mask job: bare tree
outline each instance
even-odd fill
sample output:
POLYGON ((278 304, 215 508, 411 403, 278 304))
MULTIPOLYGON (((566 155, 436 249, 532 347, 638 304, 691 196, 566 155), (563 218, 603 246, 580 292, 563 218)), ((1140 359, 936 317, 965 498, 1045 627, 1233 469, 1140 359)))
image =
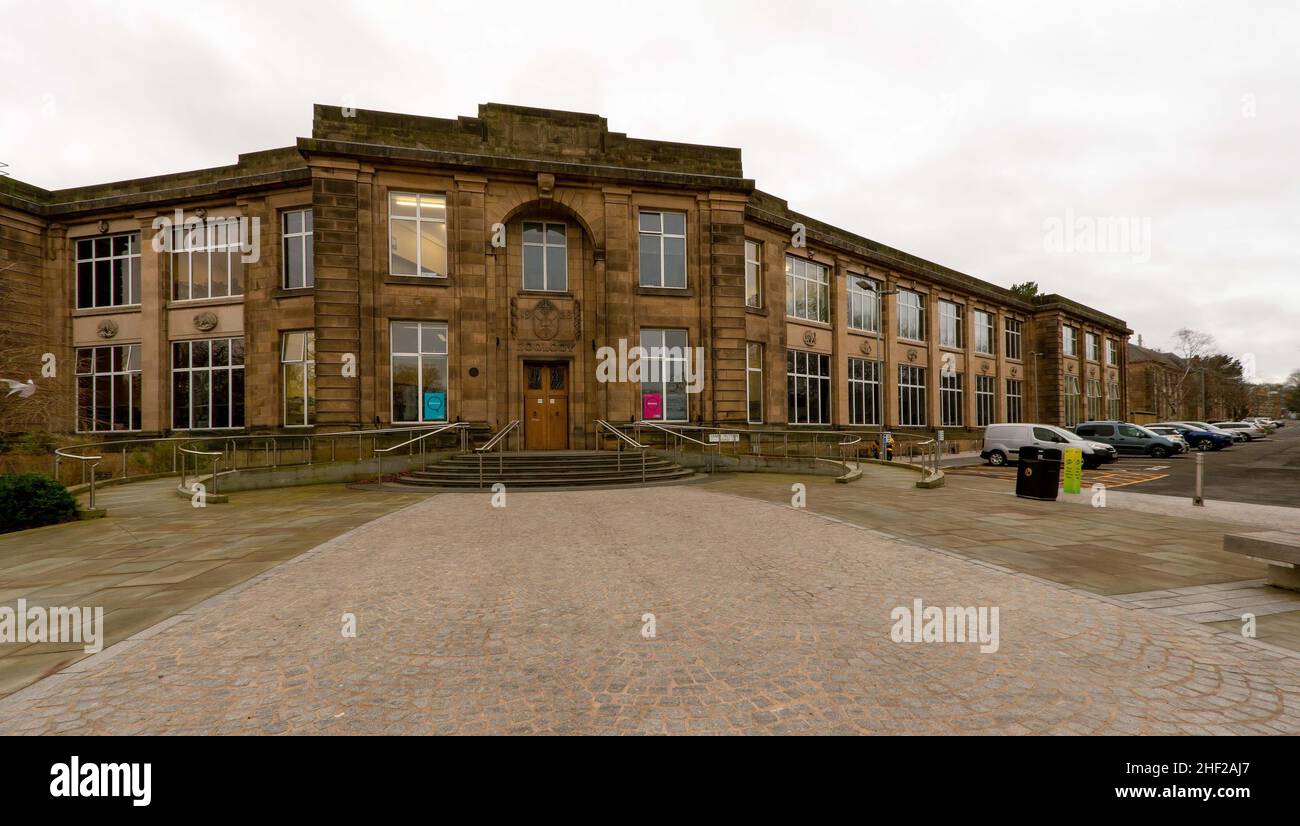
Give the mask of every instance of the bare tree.
MULTIPOLYGON (((22 382, 33 380, 37 385, 37 392, 25 398, 21 393, 6 394, 7 385, 0 385, 0 433, 11 433, 38 430, 48 431, 51 417, 59 395, 55 387, 40 383, 43 349, 39 341, 24 331, 14 329, 13 324, 0 324, 0 377, 22 382)), ((11 305, 14 290, 12 282, 4 273, 15 268, 17 263, 0 263, 0 309, 11 305)))
POLYGON ((1185 399, 1185 383, 1192 370, 1197 368, 1199 362, 1212 353, 1217 343, 1212 335, 1187 328, 1180 328, 1173 336, 1173 351, 1182 361, 1182 370, 1175 384, 1175 397, 1181 401, 1185 399))

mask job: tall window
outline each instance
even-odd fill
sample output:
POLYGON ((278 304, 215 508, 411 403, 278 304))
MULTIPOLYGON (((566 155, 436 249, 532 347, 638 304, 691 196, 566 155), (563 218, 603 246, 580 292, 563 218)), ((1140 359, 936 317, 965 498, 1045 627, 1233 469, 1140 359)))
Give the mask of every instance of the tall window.
POLYGON ((679 212, 641 211, 639 215, 639 239, 640 287, 686 288, 686 215, 679 212))
POLYGON ((746 381, 747 421, 752 424, 764 423, 763 384, 763 362, 764 348, 762 343, 747 343, 746 381))
POLYGON ((178 226, 173 229, 171 257, 174 300, 217 298, 242 295, 243 258, 240 223, 237 218, 209 219, 199 226, 178 226))
POLYGON ((1064 412, 1064 423, 1066 427, 1075 427, 1079 422, 1079 412, 1080 390, 1078 377, 1070 375, 1065 377, 1064 412))
POLYGON ((907 290, 899 290, 896 297, 898 310, 898 337, 918 341, 925 341, 925 320, 924 299, 921 294, 907 290))
POLYGON ((940 380, 940 425, 946 427, 961 427, 964 423, 964 377, 962 373, 945 373, 941 371, 940 380))
POLYGON ((1086 404, 1088 420, 1093 421, 1101 420, 1102 408, 1101 380, 1095 379, 1088 379, 1086 383, 1086 404))
POLYGON ((389 192, 389 221, 390 275, 446 277, 448 269, 446 216, 446 196, 439 194, 425 194, 389 192))
POLYGON ((311 424, 315 413, 315 364, 314 331, 283 332, 281 357, 284 424, 288 426, 307 426, 311 424))
POLYGON ((979 353, 994 355, 995 333, 995 324, 994 317, 991 313, 981 310, 975 310, 973 316, 975 336, 975 350, 979 353))
POLYGON ((76 349, 76 360, 78 418, 77 429, 82 432, 103 431, 129 431, 141 429, 141 345, 131 344, 76 349))
POLYGON ((976 426, 985 427, 993 423, 995 406, 995 378, 991 376, 981 375, 976 377, 976 407, 977 419, 976 426))
POLYGON ((1073 357, 1078 355, 1078 330, 1070 326, 1066 325, 1062 327, 1064 355, 1073 357))
POLYGON ((1023 384, 1021 379, 1006 379, 1006 417, 1008 422, 1021 422, 1023 414, 1022 410, 1023 398, 1023 384))
POLYGON ((523 285, 526 290, 567 291, 567 252, 566 227, 564 223, 523 222, 523 285))
POLYGON ((879 283, 866 277, 850 273, 848 277, 848 328, 873 333, 879 332, 879 283))
POLYGON ((1117 382, 1112 382, 1108 384, 1108 397, 1107 401, 1108 409, 1108 418, 1112 420, 1121 420, 1121 385, 1117 382))
POLYGON ((640 345, 646 352, 646 362, 642 366, 642 419, 655 420, 684 422, 689 420, 687 370, 691 368, 687 332, 682 330, 642 329, 640 336, 640 345))
POLYGON ((311 209, 285 211, 282 216, 283 287, 289 289, 312 287, 314 282, 313 225, 311 209))
POLYGON ((963 306, 952 302, 940 300, 938 304, 940 324, 939 337, 939 342, 941 346, 957 348, 963 347, 964 310, 963 306))
POLYGON ((761 246, 758 242, 745 240, 745 296, 746 306, 759 309, 762 305, 762 269, 761 246))
POLYGON ((818 322, 829 322, 829 277, 828 268, 820 264, 793 256, 786 256, 786 293, 787 303, 786 314, 791 317, 818 322))
POLYGON ((76 305, 78 309, 135 305, 141 301, 140 236, 138 232, 77 240, 76 248, 76 305))
POLYGON ((909 365, 899 365, 898 389, 899 393, 899 426, 925 426, 927 421, 926 408, 926 368, 909 365))
POLYGON ((828 355, 797 350, 787 350, 787 369, 788 423, 793 424, 828 424, 830 420, 831 403, 830 376, 830 360, 828 355))
POLYGON ((1093 333, 1085 333, 1086 359, 1093 361, 1100 361, 1100 345, 1098 336, 1093 333))
POLYGON ((1118 355, 1116 343, 1113 339, 1106 339, 1105 345, 1106 351, 1106 363, 1110 366, 1118 366, 1118 355))
POLYGON ((448 421, 448 327, 446 323, 433 322, 394 321, 390 326, 392 422, 399 423, 440 422, 448 421))
POLYGON ((1007 359, 1021 360, 1022 356, 1022 321, 1004 316, 1005 350, 1007 359))
POLYGON ((880 385, 879 376, 880 364, 875 361, 850 357, 848 363, 849 393, 849 410, 850 424, 859 425, 880 425, 880 385))
POLYGON ((172 342, 172 393, 173 427, 178 430, 193 429, 219 429, 242 428, 245 422, 244 403, 244 338, 216 338, 204 340, 172 342))

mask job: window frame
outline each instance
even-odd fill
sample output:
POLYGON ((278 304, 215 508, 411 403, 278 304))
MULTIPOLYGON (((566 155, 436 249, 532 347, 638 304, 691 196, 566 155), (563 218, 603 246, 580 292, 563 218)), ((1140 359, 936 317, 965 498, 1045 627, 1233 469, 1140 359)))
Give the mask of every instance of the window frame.
POLYGON ((787 348, 787 425, 820 426, 829 425, 834 415, 831 381, 831 358, 828 354, 792 348, 787 348), (811 416, 812 402, 812 388, 815 380, 817 389, 818 420, 813 420, 811 416), (799 415, 799 386, 802 381, 804 390, 803 421, 799 415), (813 374, 811 365, 815 362, 819 371, 813 374), (803 361, 803 370, 799 370, 801 356, 803 361))
POLYGON ((1062 324, 1062 354, 1067 357, 1077 358, 1079 354, 1078 341, 1079 330, 1074 326, 1062 324))
POLYGON ((764 387, 764 344, 760 342, 746 342, 746 402, 747 424, 763 424, 765 420, 764 387), (752 394, 751 379, 752 374, 757 374, 757 398, 752 394), (754 414, 756 403, 758 412, 757 419, 754 414))
POLYGON ((218 216, 205 218, 200 225, 182 224, 173 227, 168 253, 171 303, 237 299, 245 296, 243 250, 241 235, 244 224, 240 216, 218 216), (214 254, 223 256, 226 263, 225 293, 213 294, 213 270, 214 254), (204 295, 195 296, 194 261, 203 255, 207 282, 204 295), (184 258, 185 296, 180 296, 178 262, 184 258), (197 234, 202 234, 202 244, 195 244, 197 234))
POLYGON ((104 235, 80 237, 73 239, 73 278, 74 306, 76 310, 89 310, 115 308, 129 308, 141 306, 142 279, 141 270, 141 234, 138 230, 104 235), (96 300, 97 266, 98 262, 108 262, 107 269, 109 303, 101 304, 96 300), (113 268, 116 261, 124 261, 126 269, 123 279, 123 295, 127 300, 120 303, 113 303, 113 268), (81 264, 89 264, 89 303, 82 304, 81 264), (127 249, 125 253, 115 253, 114 248, 118 238, 127 238, 127 249), (101 256, 95 251, 99 240, 106 241, 109 254, 101 256), (89 249, 90 258, 82 258, 82 249, 89 249))
POLYGON ((440 424, 450 421, 451 406, 452 400, 450 362, 451 340, 448 322, 419 320, 394 319, 389 321, 389 380, 390 424, 440 424), (416 391, 419 420, 398 419, 395 392, 396 380, 395 359, 399 357, 417 359, 417 376, 416 391), (426 357, 430 359, 441 359, 445 381, 444 417, 440 419, 424 419, 424 397, 426 392, 424 373, 426 357), (417 329, 416 352, 394 350, 396 338, 394 332, 396 325, 416 324, 417 329), (436 351, 423 352, 427 327, 437 341, 437 329, 441 329, 446 349, 441 354, 436 351))
POLYGON ((762 265, 763 251, 763 246, 761 242, 745 238, 745 306, 754 309, 761 309, 763 305, 763 269, 762 265))
POLYGON ((941 298, 938 302, 939 330, 939 346, 954 349, 965 349, 964 333, 965 309, 963 304, 941 298))
POLYGON ((1066 375, 1063 396, 1064 426, 1071 429, 1080 423, 1079 405, 1081 390, 1077 375, 1066 375))
POLYGON ((682 210, 664 209, 638 209, 636 220, 638 236, 638 285, 644 288, 655 289, 688 290, 690 282, 689 275, 688 214, 682 210), (682 285, 667 285, 666 254, 666 240, 669 238, 675 239, 680 238, 682 242, 682 285), (645 253, 644 246, 647 236, 657 237, 658 273, 657 283, 647 283, 643 259, 645 253), (668 215, 682 216, 682 230, 681 234, 667 232, 664 217, 668 215), (642 229, 642 216, 659 215, 659 229, 655 231, 642 229))
POLYGON ((928 426, 927 390, 927 367, 909 364, 898 364, 897 385, 899 409, 899 427, 919 427, 923 428, 928 426), (913 415, 909 416, 907 402, 911 402, 910 408, 913 415), (912 380, 905 382, 905 376, 912 380))
POLYGON ((436 278, 445 279, 449 277, 452 260, 449 233, 449 221, 450 201, 446 193, 399 190, 388 190, 388 276, 403 278, 436 278), (393 228, 395 221, 414 223, 416 244, 415 273, 397 273, 393 264, 395 252, 393 228), (446 272, 429 271, 423 273, 423 227, 425 223, 443 225, 442 235, 446 272), (396 215, 394 208, 395 199, 402 196, 415 197, 415 216, 396 215), (440 199, 442 204, 441 217, 436 217, 436 213, 427 218, 423 215, 426 198, 435 203, 440 199))
POLYGON ((993 423, 995 414, 996 377, 982 374, 976 376, 975 390, 976 410, 976 427, 986 427, 993 423))
POLYGON ((315 373, 316 368, 314 330, 281 330, 281 344, 280 353, 281 375, 282 421, 285 427, 311 427, 314 423, 316 378, 315 373), (289 390, 288 372, 290 367, 298 365, 302 373, 301 384, 304 394, 302 398, 303 420, 299 422, 290 422, 289 411, 289 390), (289 336, 304 335, 302 358, 293 360, 288 358, 287 348, 289 336))
POLYGON ((690 421, 690 399, 686 371, 690 368, 689 361, 691 356, 689 331, 682 328, 656 328, 646 327, 639 330, 639 345, 645 352, 641 369, 642 379, 638 386, 638 405, 642 420, 669 423, 682 423, 690 421), (657 384, 661 400, 660 418, 646 419, 644 393, 646 384, 657 384), (669 384, 683 384, 682 394, 684 412, 682 418, 668 418, 669 384), (681 346, 682 353, 675 356, 672 351, 678 346, 667 344, 669 333, 679 334, 684 342, 681 346), (662 344, 657 346, 660 355, 655 354, 656 345, 646 346, 646 334, 658 334, 662 344), (681 370, 680 381, 672 381, 674 364, 681 370))
POLYGON ((1103 407, 1102 384, 1101 380, 1096 378, 1088 378, 1085 382, 1085 407, 1088 421, 1101 421, 1103 407))
POLYGON ((880 378, 883 371, 883 365, 877 360, 849 356, 847 369, 848 385, 849 417, 849 425, 868 426, 881 426, 883 403, 880 378))
POLYGON ((568 268, 567 223, 560 221, 528 220, 521 223, 521 288, 531 292, 546 292, 563 293, 568 291, 568 268), (539 248, 541 252, 542 272, 542 287, 528 286, 528 259, 525 251, 530 247, 539 248), (563 283, 558 287, 551 287, 550 256, 546 253, 552 249, 563 249, 562 261, 564 266, 563 283), (529 225, 541 227, 542 243, 527 241, 529 225), (559 227, 562 231, 564 239, 563 245, 550 244, 550 229, 559 227))
POLYGON ((143 392, 142 346, 139 342, 121 344, 97 345, 74 348, 74 400, 76 411, 75 433, 111 433, 140 432, 142 428, 143 392), (109 393, 109 427, 99 428, 96 415, 99 378, 107 376, 109 393), (116 428, 117 394, 117 376, 125 376, 128 399, 126 404, 127 428, 116 428), (83 415, 82 402, 82 379, 87 380, 89 393, 89 415, 83 415), (108 350, 108 371, 100 371, 97 364, 98 360, 96 353, 102 350, 108 350), (115 350, 122 350, 121 369, 113 368, 115 350), (88 351, 89 372, 81 369, 83 351, 88 351), (85 421, 91 422, 89 428, 82 427, 85 421))
POLYGON ((230 431, 246 429, 247 423, 245 399, 247 385, 245 336, 204 337, 171 341, 169 346, 171 361, 171 405, 172 429, 179 431, 230 431), (228 406, 230 424, 223 426, 212 426, 212 419, 214 392, 213 376, 219 372, 227 372, 228 406), (194 377, 196 373, 207 373, 208 426, 195 426, 194 377), (178 372, 187 374, 186 388, 188 395, 185 407, 187 416, 187 427, 177 426, 176 381, 178 372), (227 341, 228 365, 212 365, 211 360, 212 344, 219 341, 227 341), (208 349, 208 365, 194 367, 194 344, 205 343, 208 349), (176 348, 183 344, 187 354, 185 367, 177 367, 176 348), (238 351, 240 355, 239 363, 235 365, 235 342, 239 342, 238 351), (241 377, 238 383, 242 392, 236 397, 236 371, 241 377), (240 424, 233 423, 238 419, 240 424))
POLYGON ((879 335, 881 331, 881 321, 883 300, 880 295, 881 282, 868 276, 849 272, 846 292, 848 297, 847 316, 847 327, 852 330, 879 335), (858 281, 867 281, 874 285, 875 290, 869 290, 858 286, 858 281), (862 325, 855 323, 860 316, 867 321, 862 325))
POLYGON ((912 290, 899 288, 895 295, 895 299, 897 319, 897 335, 899 339, 922 343, 927 341, 926 336, 928 332, 926 326, 926 296, 922 293, 912 290), (915 321, 915 329, 917 333, 915 337, 908 334, 911 330, 911 326, 905 327, 905 322, 909 320, 915 321), (915 298, 917 302, 915 306, 904 303, 904 296, 915 298))
POLYGON ((974 327, 974 352, 986 355, 996 355, 996 321, 994 313, 988 310, 980 309, 974 309, 972 314, 974 327), (981 346, 981 332, 986 341, 985 345, 981 346), (980 323, 983 316, 984 322, 980 323))
POLYGON ((1023 320, 1004 315, 1003 320, 1004 342, 1004 357, 1009 360, 1021 361, 1023 356, 1023 320))
POLYGON ((963 428, 965 424, 964 409, 964 373, 957 371, 946 373, 940 370, 940 427, 963 428))
POLYGON ((1005 401, 1006 409, 1005 413, 1007 422, 1014 423, 1023 422, 1023 410, 1024 390, 1023 379, 1007 378, 1005 382, 1005 401))
POLYGON ((1085 356, 1086 360, 1100 363, 1101 356, 1100 339, 1096 333, 1090 332, 1085 332, 1085 356))
POLYGON ((830 324, 830 268, 826 265, 808 258, 787 254, 785 258, 786 288, 786 316, 797 320, 823 324, 830 324), (815 297, 818 312, 815 317, 811 314, 799 315, 799 302, 795 295, 797 290, 802 294, 804 301, 804 312, 808 313, 810 299, 815 297), (820 278, 815 276, 816 271, 820 273, 820 278))
POLYGON ((314 222, 312 218, 312 207, 297 207, 281 210, 281 285, 283 289, 314 289, 314 222), (302 267, 302 283, 295 285, 291 283, 291 274, 289 270, 290 257, 287 252, 292 244, 298 246, 301 255, 302 267), (290 231, 288 227, 289 216, 299 214, 301 229, 297 232, 290 231))

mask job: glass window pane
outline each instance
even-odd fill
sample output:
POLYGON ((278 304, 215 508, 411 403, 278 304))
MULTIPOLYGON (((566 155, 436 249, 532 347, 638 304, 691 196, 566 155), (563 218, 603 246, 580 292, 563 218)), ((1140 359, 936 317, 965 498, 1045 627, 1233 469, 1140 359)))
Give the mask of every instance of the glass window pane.
POLYGON ((244 340, 241 338, 230 339, 230 357, 232 365, 244 365, 244 340))
POLYGON ((543 276, 543 247, 526 244, 523 248, 523 283, 525 289, 540 290, 545 288, 545 282, 543 276))
POLYGON ((681 235, 685 235, 685 215, 682 213, 673 213, 664 213, 662 217, 663 223, 663 232, 666 234, 681 235))
POLYGON ((566 243, 566 228, 564 224, 552 223, 546 224, 546 236, 548 244, 556 246, 564 246, 566 243))
POLYGON ((229 340, 225 339, 219 339, 211 341, 211 366, 229 366, 229 340))
POLYGON ((301 233, 303 228, 303 213, 300 211, 289 211, 284 214, 284 231, 287 233, 301 233))
POLYGON ((391 352, 396 353, 419 353, 419 324, 415 322, 393 322, 392 327, 392 335, 391 352))
POLYGON ((444 275, 447 271, 446 223, 421 221, 421 245, 420 274, 425 275, 431 274, 444 275))
POLYGON ((205 367, 209 365, 209 341, 195 341, 191 343, 192 347, 192 367, 205 367))
POLYGON ((284 245, 285 279, 284 286, 288 288, 295 288, 304 286, 304 265, 300 238, 285 238, 284 245))
POLYGON ((390 215, 395 216, 408 217, 412 218, 416 217, 417 199, 415 195, 406 193, 390 192, 389 197, 390 215))
POLYGON ((546 248, 546 289, 555 290, 567 290, 566 253, 566 248, 562 246, 552 246, 546 248))
POLYGON ((541 244, 544 238, 543 225, 538 222, 524 222, 523 227, 523 242, 526 244, 541 244))
POLYGON ((446 204, 445 196, 439 195, 433 195, 425 194, 419 196, 419 201, 420 217, 425 220, 433 220, 445 222, 446 204))
POLYGON ((419 356, 394 356, 392 360, 392 390, 393 420, 399 422, 414 422, 420 420, 419 377, 419 356))
POLYGON ((652 232, 657 233, 661 231, 662 227, 662 219, 660 213, 654 212, 641 212, 639 215, 639 228, 641 232, 652 232))
POLYGON ((421 343, 421 352, 429 354, 447 354, 447 325, 435 324, 423 324, 422 328, 421 343))
POLYGON ((662 281, 659 244, 660 240, 659 236, 642 233, 640 237, 639 270, 639 282, 641 286, 656 287, 661 286, 662 281))
POLYGON ((686 287, 686 261, 685 238, 664 237, 664 287, 686 287))
POLYGON ((417 257, 418 253, 416 237, 416 222, 405 220, 392 220, 390 230, 390 263, 391 273, 397 275, 417 275, 417 257))

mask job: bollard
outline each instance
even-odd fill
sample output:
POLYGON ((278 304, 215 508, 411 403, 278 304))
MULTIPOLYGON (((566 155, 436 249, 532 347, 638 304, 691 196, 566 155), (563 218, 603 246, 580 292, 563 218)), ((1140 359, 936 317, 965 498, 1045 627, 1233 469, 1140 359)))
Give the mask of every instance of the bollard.
POLYGON ((1204 506, 1203 495, 1203 468, 1204 452, 1197 452, 1195 457, 1196 459, 1196 469, 1195 490, 1193 500, 1193 506, 1204 506))

